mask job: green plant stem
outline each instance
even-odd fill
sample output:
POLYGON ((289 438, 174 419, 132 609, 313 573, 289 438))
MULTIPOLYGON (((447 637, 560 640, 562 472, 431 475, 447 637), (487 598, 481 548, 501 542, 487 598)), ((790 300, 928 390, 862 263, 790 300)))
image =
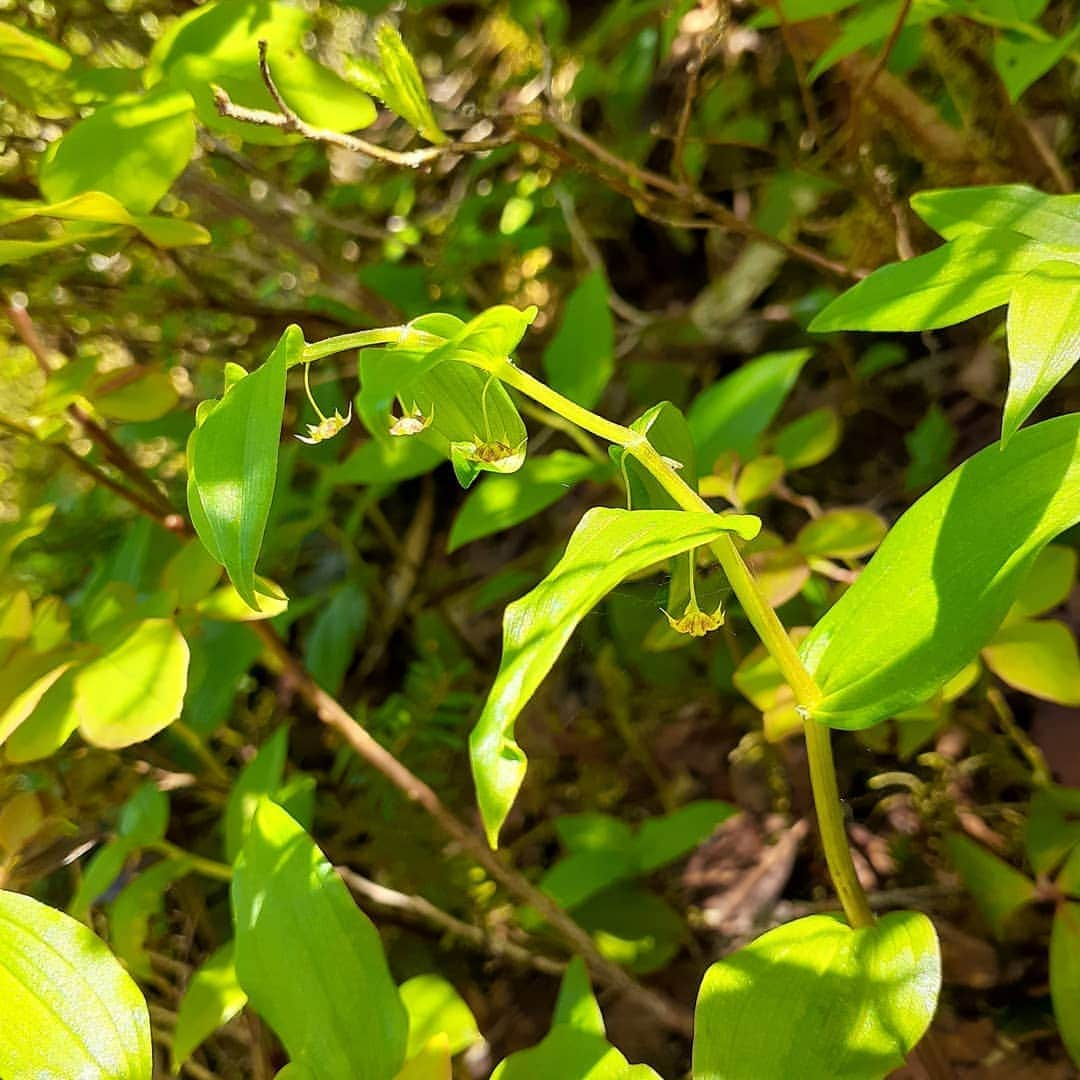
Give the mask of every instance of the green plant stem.
MULTIPOLYGON (((804 730, 819 832, 833 884, 849 923, 854 929, 871 925, 875 919, 858 879, 848 844, 836 778, 829 730, 812 719, 812 710, 822 695, 786 632, 730 537, 725 535, 710 546, 751 624, 780 668, 804 716, 804 730)), ((623 446, 644 466, 683 509, 695 512, 715 512, 670 466, 643 435, 582 408, 505 360, 483 366, 509 385, 558 414, 598 436, 623 446)))
POLYGON ((232 866, 196 855, 168 841, 162 840, 146 846, 172 858, 188 861, 192 871, 206 877, 220 881, 231 881, 233 874, 232 866))
POLYGON ((301 362, 306 364, 344 351, 378 345, 395 343, 410 332, 409 328, 401 325, 348 333, 328 338, 318 342, 306 345, 303 351, 301 362))

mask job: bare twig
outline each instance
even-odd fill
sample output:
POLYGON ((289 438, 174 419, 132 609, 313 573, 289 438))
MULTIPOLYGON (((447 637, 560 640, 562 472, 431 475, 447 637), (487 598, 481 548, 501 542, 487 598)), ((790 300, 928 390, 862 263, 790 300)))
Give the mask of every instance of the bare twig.
POLYGON ((455 141, 404 152, 386 148, 362 138, 309 124, 296 114, 285 100, 274 80, 269 66, 267 41, 258 41, 259 65, 263 80, 280 112, 243 107, 233 102, 225 90, 217 85, 212 88, 216 108, 221 116, 243 122, 276 128, 287 133, 296 133, 309 140, 335 146, 391 164, 411 168, 418 168, 438 158, 453 154, 474 153, 507 145, 513 136, 509 133, 480 140, 463 142, 455 141))
POLYGON ((889 34, 881 50, 857 86, 853 96, 852 115, 857 115, 870 90, 887 63, 902 31, 912 7, 913 0, 903 0, 889 34))
POLYGON ((344 866, 338 866, 337 871, 350 889, 360 900, 362 905, 380 912, 391 913, 432 928, 464 943, 477 950, 522 966, 530 967, 545 974, 559 976, 565 969, 565 964, 550 957, 532 951, 514 942, 488 934, 481 928, 454 917, 418 895, 405 894, 378 884, 344 866))

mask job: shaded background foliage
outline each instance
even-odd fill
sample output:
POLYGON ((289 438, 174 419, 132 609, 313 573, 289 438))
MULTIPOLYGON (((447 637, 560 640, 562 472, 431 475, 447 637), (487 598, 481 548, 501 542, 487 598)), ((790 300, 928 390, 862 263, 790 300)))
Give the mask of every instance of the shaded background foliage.
MULTIPOLYGON (((161 250, 139 236, 93 240, 0 269, 0 284, 68 361, 94 369, 94 403, 124 446, 181 503, 194 403, 219 394, 225 361, 253 368, 293 321, 312 339, 441 310, 465 317, 498 302, 539 308, 517 357, 628 420, 665 398, 709 426, 708 389, 758 355, 812 347, 784 389, 750 400, 753 429, 738 463, 724 455, 697 462, 709 484, 763 514, 773 535, 755 555, 790 626, 811 625, 913 497, 996 434, 1007 373, 999 314, 924 335, 808 338, 806 324, 857 273, 934 246, 932 234, 907 207, 908 196, 927 187, 1014 181, 1068 191, 1077 152, 1076 4, 914 4, 883 65, 875 59, 902 9, 635 2, 544 3, 311 4, 305 48, 335 70, 371 47, 376 15, 394 20, 417 59, 442 130, 469 139, 517 128, 513 142, 481 155, 448 154, 415 171, 303 141, 271 146, 199 126, 195 153, 156 211, 209 229, 209 245, 161 250), (148 367, 162 374, 165 408, 134 416, 108 394, 148 367), (825 433, 801 459, 783 425, 818 409, 825 433), (807 522, 837 508, 862 508, 829 543, 805 539, 807 522), (1038 71, 1017 39, 1067 43, 1038 71), (593 389, 578 386, 587 359, 612 374, 593 389)), ((753 684, 753 633, 738 619, 691 650, 664 638, 668 585, 629 582, 588 618, 520 725, 533 768, 506 830, 507 847, 538 881, 572 850, 564 815, 601 811, 635 825, 693 800, 729 800, 744 812, 676 862, 606 882, 574 915, 679 1001, 690 1002, 705 963, 771 923, 826 903, 824 866, 805 834, 811 806, 798 742, 763 738, 762 711, 781 722, 784 703, 768 673, 753 684)), ((319 680, 451 805, 471 815, 474 795, 461 750, 493 676, 502 606, 540 579, 587 506, 620 499, 604 460, 523 525, 446 550, 466 496, 445 467, 393 483, 358 422, 325 446, 284 445, 261 571, 287 587, 289 610, 275 619, 319 680)), ((1036 904, 1001 940, 955 888, 959 858, 944 851, 944 835, 961 830, 1021 866, 1024 810, 1044 755, 1059 783, 1080 785, 1075 715, 1080 677, 1074 646, 1056 703, 1011 689, 1008 668, 990 662, 913 726, 886 725, 840 744, 860 873, 884 906, 920 907, 934 916, 946 957, 941 1033, 965 1076, 1070 1075, 1045 1001, 1047 912, 1036 904)), ((492 881, 447 850, 427 819, 310 720, 244 623, 208 621, 195 641, 183 728, 119 753, 72 742, 48 762, 3 768, 1 795, 34 792, 45 823, 6 852, 5 879, 65 907, 79 878, 79 855, 117 830, 117 810, 147 775, 170 790, 169 841, 212 857, 229 782, 283 722, 289 722, 289 777, 317 782, 313 832, 334 861, 511 938, 508 901, 492 881)), ((0 544, 13 586, 79 601, 113 579, 144 588, 179 549, 42 443, 0 439, 0 544), (43 502, 55 506, 47 531, 27 527, 43 502)), ((99 97, 138 88, 146 57, 184 3, 5 2, 3 19, 69 50, 79 71, 68 82, 37 86, 0 50, 0 197, 35 199, 50 145, 99 97)), ((448 944, 427 922, 377 909, 396 978, 439 969, 464 993, 488 1041, 459 1065, 470 1076, 546 1031, 556 981, 448 944)), ((145 979, 158 1031, 167 1035, 189 972, 223 941, 229 919, 223 891, 187 877, 171 884, 151 922, 145 979)), ((240 1017, 206 1044, 195 1061, 221 1076, 256 1075, 278 1053, 256 1021, 240 1017)), ((46 380, 33 356, 5 326, 0 347, 0 415, 19 426, 35 413, 46 380)), ((671 1076, 686 1066, 686 1047, 616 1007, 607 1016, 614 1043, 671 1076)), ((357 361, 348 353, 316 367, 313 390, 323 412, 345 407, 357 390, 357 361)), ((384 109, 364 135, 391 148, 414 146, 413 129, 384 109)), ((530 452, 582 449, 532 417, 530 452)), ((288 395, 287 432, 317 419, 300 392, 288 395)), ((1044 414, 1078 408, 1075 378, 1054 390, 1044 414)), ((150 861, 140 856, 93 912, 103 929, 115 891, 150 861)), ((74 450, 97 461, 99 452, 76 432, 74 450)), ((5 238, 30 237, 27 223, 5 226, 5 238)), ((1057 617, 1076 628, 1071 595, 1057 617)))

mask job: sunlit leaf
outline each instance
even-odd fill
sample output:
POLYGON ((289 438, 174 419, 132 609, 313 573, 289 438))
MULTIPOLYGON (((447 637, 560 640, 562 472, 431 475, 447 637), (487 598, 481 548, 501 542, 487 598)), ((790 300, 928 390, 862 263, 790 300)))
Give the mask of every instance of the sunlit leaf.
POLYGON ((579 622, 622 579, 676 554, 706 544, 728 530, 749 539, 759 530, 759 520, 750 516, 697 514, 674 511, 625 511, 594 508, 585 515, 572 536, 562 559, 534 590, 507 608, 504 620, 503 655, 497 680, 470 738, 470 754, 479 803, 489 841, 494 847, 500 829, 524 778, 527 759, 513 737, 515 719, 553 665, 579 622))
POLYGON ((151 1080, 153 1068, 149 1015, 142 993, 101 941, 83 924, 25 895, 0 891, 0 997, 4 1001, 5 1033, 0 1042, 0 1073, 14 1080, 33 1077, 96 1078, 103 1080, 151 1080))
POLYGON ((815 914, 771 930, 711 967, 702 982, 696 1010, 693 1067, 693 1080, 757 1080, 764 1077, 799 1077, 803 1080, 861 1080, 883 1076, 903 1065, 906 1054, 918 1043, 929 1025, 936 1006, 941 977, 939 950, 932 922, 922 913, 892 912, 867 929, 852 930, 837 917, 815 914))
POLYGON ((55 203, 85 192, 105 192, 134 214, 149 214, 189 161, 196 141, 192 98, 187 92, 162 85, 142 95, 129 95, 101 107, 70 129, 46 154, 39 171, 39 184, 46 199, 55 203))
POLYGON ((409 1019, 408 1058, 418 1054, 431 1039, 440 1034, 446 1036, 450 1055, 456 1054, 482 1039, 471 1010, 454 988, 445 978, 434 974, 424 974, 409 979, 399 987, 399 993, 409 1019))
POLYGON ((233 943, 229 942, 215 951, 192 975, 180 1004, 173 1033, 172 1062, 174 1071, 178 1071, 196 1049, 207 1037, 237 1014, 246 1003, 247 997, 236 978, 233 943))
POLYGON ((286 368, 298 362, 305 342, 299 328, 290 325, 265 363, 230 388, 221 400, 212 406, 190 437, 188 447, 188 507, 200 539, 215 558, 224 565, 238 593, 250 608, 260 609, 256 593, 255 568, 268 518, 276 480, 279 441, 284 408, 286 368))
POLYGON ((317 1080, 382 1080, 395 1074, 405 1059, 408 1019, 388 971, 378 934, 316 845, 284 810, 266 799, 258 807, 236 866, 231 891, 235 930, 237 975, 253 1006, 280 1038, 291 1058, 306 1067, 317 1080))
POLYGON ((1010 379, 1003 420, 1002 442, 1007 443, 1045 397, 1072 368, 1080 357, 1080 262, 1046 261, 1019 280, 1010 300, 1007 321, 1010 379))
POLYGON ((1000 678, 1011 686, 1034 696, 1063 705, 1080 705, 1080 658, 1075 637, 1068 626, 1056 620, 1017 619, 1001 627, 981 654, 988 667, 1000 678))
POLYGON ((75 706, 84 738, 94 746, 118 748, 146 740, 179 718, 187 685, 189 654, 187 643, 172 620, 155 618, 143 620, 121 630, 99 656, 88 662, 77 671, 74 681, 75 706))
POLYGON ((926 700, 985 646, 1009 610, 1039 552, 1052 539, 1080 519, 1080 416, 1068 415, 1020 431, 1005 449, 993 444, 965 462, 914 504, 896 523, 860 578, 816 626, 802 646, 802 655, 824 694, 813 711, 818 720, 835 727, 862 728, 926 700))
POLYGON ((702 473, 708 472, 723 451, 734 451, 745 459, 753 454, 759 438, 776 415, 812 353, 808 348, 765 354, 745 363, 734 372, 705 389, 691 404, 687 418, 699 454, 699 467, 702 473))

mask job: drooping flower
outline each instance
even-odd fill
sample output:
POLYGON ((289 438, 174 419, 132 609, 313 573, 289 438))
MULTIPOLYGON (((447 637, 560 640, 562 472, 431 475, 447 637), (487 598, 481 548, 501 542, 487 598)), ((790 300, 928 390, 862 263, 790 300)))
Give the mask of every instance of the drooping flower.
POLYGON ((389 434, 393 436, 413 436, 421 433, 430 426, 434 418, 434 402, 429 415, 425 416, 414 400, 412 411, 396 418, 391 416, 393 422, 389 429, 389 434))
POLYGON ((322 411, 315 400, 311 391, 309 374, 311 363, 304 363, 304 382, 306 394, 311 405, 319 419, 319 423, 307 425, 308 435, 295 435, 298 440, 309 445, 317 445, 335 436, 352 421, 352 405, 350 401, 346 415, 342 416, 337 409, 329 418, 322 411))

